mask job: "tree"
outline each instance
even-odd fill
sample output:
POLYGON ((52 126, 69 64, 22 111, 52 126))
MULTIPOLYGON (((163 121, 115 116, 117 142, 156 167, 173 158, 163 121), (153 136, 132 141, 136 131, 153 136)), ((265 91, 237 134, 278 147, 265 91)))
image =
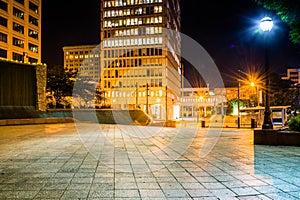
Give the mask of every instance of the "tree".
POLYGON ((289 34, 290 38, 291 41, 296 44, 300 45, 300 0, 255 0, 253 1, 259 5, 260 5, 269 10, 271 10, 275 11, 278 16, 280 16, 281 20, 286 23, 289 26, 290 30, 289 34))
POLYGON ((48 107, 51 108, 66 108, 66 107, 70 108, 72 104, 77 107, 82 107, 87 108, 92 106, 97 105, 97 107, 102 107, 98 105, 100 105, 104 99, 104 93, 96 82, 89 80, 88 77, 82 76, 73 71, 64 71, 64 68, 60 66, 54 66, 49 68, 47 72, 47 81, 48 103, 48 107))
POLYGON ((48 99, 54 98, 53 99, 55 103, 51 103, 51 100, 49 103, 49 107, 52 108, 59 108, 70 107, 70 102, 66 100, 66 97, 71 96, 72 96, 72 91, 76 74, 73 72, 69 71, 65 72, 63 67, 61 66, 54 66, 47 69, 47 85, 48 99))
POLYGON ((226 114, 229 115, 233 114, 234 110, 238 108, 238 103, 239 101, 240 107, 241 108, 247 107, 251 107, 250 104, 250 99, 240 99, 238 100, 238 98, 233 98, 235 99, 227 99, 227 103, 226 114))
POLYGON ((82 107, 86 108, 97 107, 102 107, 98 105, 100 105, 104 99, 104 93, 101 89, 97 83, 90 80, 85 77, 80 77, 80 76, 76 78, 76 81, 74 85, 73 92, 73 96, 75 99, 76 97, 79 102, 76 104, 80 104, 75 107, 82 107))

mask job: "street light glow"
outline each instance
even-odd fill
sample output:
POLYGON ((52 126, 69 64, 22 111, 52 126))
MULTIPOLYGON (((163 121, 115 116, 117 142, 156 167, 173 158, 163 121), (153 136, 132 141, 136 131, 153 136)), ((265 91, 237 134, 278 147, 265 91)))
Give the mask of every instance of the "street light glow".
POLYGON ((266 31, 271 31, 272 27, 273 27, 273 23, 272 18, 268 17, 265 17, 261 19, 260 26, 261 30, 265 32, 266 31))

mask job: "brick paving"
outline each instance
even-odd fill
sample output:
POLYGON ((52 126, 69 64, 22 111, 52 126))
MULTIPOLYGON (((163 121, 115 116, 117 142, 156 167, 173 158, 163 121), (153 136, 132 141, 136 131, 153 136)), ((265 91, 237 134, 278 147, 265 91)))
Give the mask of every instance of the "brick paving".
POLYGON ((238 199, 242 200, 269 199, 300 199, 300 148, 289 146, 273 146, 253 145, 253 129, 225 129, 221 130, 201 128, 195 132, 192 127, 181 128, 141 127, 113 125, 81 124, 65 123, 63 124, 47 124, 12 126, 0 126, 0 199, 63 199, 70 200, 75 199, 176 199, 238 199))

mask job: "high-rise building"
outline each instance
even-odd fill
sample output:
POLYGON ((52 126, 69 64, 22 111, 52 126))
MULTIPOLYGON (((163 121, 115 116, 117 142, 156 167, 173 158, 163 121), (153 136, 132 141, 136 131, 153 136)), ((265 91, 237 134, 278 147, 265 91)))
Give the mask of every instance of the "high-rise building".
POLYGON ((100 77, 99 54, 99 46, 97 45, 77 45, 75 46, 67 46, 63 47, 64 57, 64 67, 65 71, 78 72, 79 72, 81 77, 85 77, 89 79, 94 81, 98 81, 100 77))
POLYGON ((169 119, 180 118, 179 114, 180 110, 179 101, 181 82, 180 68, 181 64, 179 52, 181 47, 180 30, 181 30, 180 17, 180 4, 179 0, 103 0, 101 3, 101 8, 100 12, 101 16, 100 27, 101 42, 100 46, 101 86, 105 93, 106 102, 110 104, 112 108, 119 109, 134 109, 139 108, 150 114, 155 119, 169 119))
POLYGON ((41 0, 1 0, 0 3, 0 57, 9 60, 15 60, 23 62, 36 63, 41 63, 41 11, 42 11, 41 7, 42 5, 41 0))

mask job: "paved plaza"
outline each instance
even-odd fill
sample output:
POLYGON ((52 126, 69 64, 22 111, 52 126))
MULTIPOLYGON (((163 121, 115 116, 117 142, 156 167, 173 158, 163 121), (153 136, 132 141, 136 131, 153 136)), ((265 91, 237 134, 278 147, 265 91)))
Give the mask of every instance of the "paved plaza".
POLYGON ((253 129, 234 129, 198 128, 187 126, 180 128, 140 127, 121 125, 103 125, 88 123, 84 124, 64 123, 59 124, 22 125, 18 126, 0 126, 0 199, 64 199, 68 200, 83 199, 205 199, 251 200, 258 199, 300 199, 300 148, 289 146, 271 146, 253 145, 253 129))

